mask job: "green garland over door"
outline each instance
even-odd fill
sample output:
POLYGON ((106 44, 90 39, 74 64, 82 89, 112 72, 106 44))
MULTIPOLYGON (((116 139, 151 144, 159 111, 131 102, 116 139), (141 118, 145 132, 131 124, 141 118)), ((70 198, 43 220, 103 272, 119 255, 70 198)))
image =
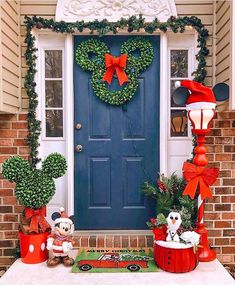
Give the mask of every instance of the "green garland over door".
POLYGON ((127 19, 123 19, 123 18, 116 22, 108 22, 107 20, 97 21, 97 20, 85 23, 84 21, 78 21, 74 23, 67 23, 63 21, 56 22, 52 19, 48 20, 41 17, 25 17, 26 33, 26 37, 25 42, 27 45, 25 56, 28 67, 24 85, 29 99, 28 126, 29 134, 27 140, 27 142, 30 148, 30 162, 33 168, 36 168, 36 164, 40 161, 38 154, 39 138, 41 130, 41 122, 36 117, 36 110, 38 103, 38 96, 35 90, 36 84, 35 80, 36 68, 36 58, 35 38, 32 33, 32 28, 41 29, 49 29, 58 33, 69 33, 71 34, 77 31, 82 33, 85 29, 89 29, 91 34, 97 33, 100 37, 108 33, 118 34, 119 29, 126 29, 131 34, 130 32, 144 30, 147 34, 151 34, 157 31, 167 32, 169 29, 175 33, 183 33, 187 25, 195 29, 198 34, 198 46, 199 50, 196 56, 198 63, 197 69, 193 72, 194 80, 203 83, 207 74, 206 69, 206 57, 209 53, 206 42, 209 35, 208 31, 201 22, 201 20, 195 16, 189 17, 170 17, 167 22, 163 23, 159 22, 157 18, 151 22, 145 22, 145 19, 141 15, 138 17, 133 16, 127 19))

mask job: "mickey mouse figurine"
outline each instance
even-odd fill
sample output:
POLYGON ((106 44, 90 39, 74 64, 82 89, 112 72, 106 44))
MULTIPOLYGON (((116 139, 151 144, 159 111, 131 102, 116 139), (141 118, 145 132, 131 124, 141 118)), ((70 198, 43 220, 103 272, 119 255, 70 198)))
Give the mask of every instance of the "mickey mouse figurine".
POLYGON ((47 266, 52 267, 53 267, 59 264, 63 263, 64 266, 69 267, 73 266, 74 262, 74 259, 69 257, 67 253, 72 249, 75 243, 71 236, 73 232, 74 216, 70 216, 70 217, 66 214, 64 208, 60 208, 60 212, 54 212, 51 217, 55 224, 54 231, 54 233, 53 233, 48 236, 47 243, 47 248, 48 250, 52 250, 52 252, 54 256, 53 258, 49 258, 47 262, 47 266))

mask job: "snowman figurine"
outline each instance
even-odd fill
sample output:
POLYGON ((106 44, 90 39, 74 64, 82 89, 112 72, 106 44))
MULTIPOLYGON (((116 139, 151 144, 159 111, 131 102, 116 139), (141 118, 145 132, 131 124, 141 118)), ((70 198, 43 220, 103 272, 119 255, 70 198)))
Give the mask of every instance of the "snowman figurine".
POLYGON ((177 231, 179 228, 182 222, 180 214, 177 212, 171 211, 173 212, 170 212, 166 220, 167 220, 168 228, 167 232, 168 234, 166 240, 166 241, 171 242, 169 241, 180 242, 179 237, 177 233, 177 231))

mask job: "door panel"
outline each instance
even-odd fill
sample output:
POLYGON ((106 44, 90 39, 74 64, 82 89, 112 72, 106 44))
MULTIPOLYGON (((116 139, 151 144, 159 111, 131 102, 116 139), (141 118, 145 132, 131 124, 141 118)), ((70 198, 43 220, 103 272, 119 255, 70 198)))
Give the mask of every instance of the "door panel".
MULTIPOLYGON (((160 53, 158 36, 147 36, 154 47, 155 54, 153 64, 138 78, 139 86, 135 95, 127 105, 126 111, 121 107, 107 105, 94 94, 91 84, 91 74, 83 70, 74 62, 75 123, 81 123, 83 127, 79 130, 75 130, 75 145, 82 144, 83 150, 79 153, 75 152, 75 214, 78 219, 76 228, 83 229, 146 229, 146 221, 155 214, 155 203, 143 197, 140 190, 141 184, 146 180, 154 180, 159 169, 159 65, 160 53)), ((106 36, 101 38, 110 48, 113 55, 118 56, 120 52, 120 47, 123 42, 130 38, 130 36, 106 36)), ((74 36, 75 51, 79 43, 91 37, 85 36, 74 36)), ((115 77, 108 89, 121 89, 115 77)))
POLYGON ((94 207, 107 207, 111 208, 111 198, 110 189, 111 191, 110 185, 111 165, 110 158, 100 158, 96 157, 98 158, 90 158, 88 173, 90 174, 89 182, 90 182, 89 186, 90 200, 89 205, 91 208, 94 207))
POLYGON ((135 191, 138 190, 142 182, 143 184, 142 164, 143 166, 143 157, 130 157, 128 158, 123 158, 122 173, 126 175, 123 179, 123 197, 124 199, 123 204, 123 208, 134 207, 144 207, 144 199, 142 195, 141 197, 141 192, 135 191))

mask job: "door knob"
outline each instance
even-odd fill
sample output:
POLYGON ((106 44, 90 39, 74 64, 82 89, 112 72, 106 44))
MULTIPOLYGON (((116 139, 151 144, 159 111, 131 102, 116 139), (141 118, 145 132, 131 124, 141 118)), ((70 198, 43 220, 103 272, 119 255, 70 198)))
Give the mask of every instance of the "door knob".
POLYGON ((82 128, 82 124, 81 123, 77 123, 76 125, 76 129, 79 130, 82 128))
POLYGON ((83 150, 83 146, 79 144, 75 147, 76 152, 81 152, 83 150))

